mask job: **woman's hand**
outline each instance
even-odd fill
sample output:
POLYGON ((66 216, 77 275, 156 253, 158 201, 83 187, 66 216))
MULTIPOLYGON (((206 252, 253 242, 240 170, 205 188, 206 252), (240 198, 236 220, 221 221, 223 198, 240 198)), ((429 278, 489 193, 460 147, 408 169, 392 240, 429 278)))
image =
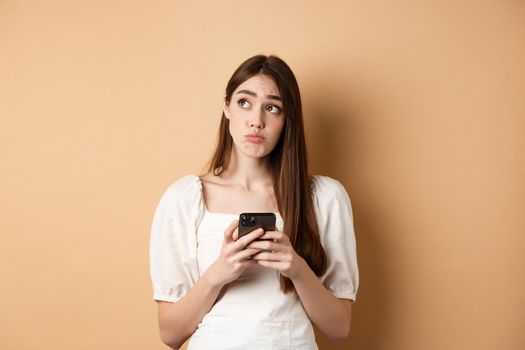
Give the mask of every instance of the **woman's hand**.
POLYGON ((238 239, 238 233, 236 229, 239 223, 237 219, 228 226, 224 232, 224 237, 219 258, 209 267, 211 279, 215 285, 222 286, 238 278, 246 268, 256 265, 256 261, 249 258, 261 250, 254 248, 247 249, 247 245, 255 239, 263 235, 265 230, 261 229, 255 230, 238 239))
POLYGON ((252 257, 259 265, 276 269, 283 275, 291 279, 295 278, 302 270, 306 263, 302 257, 294 250, 287 235, 280 231, 266 231, 264 235, 259 237, 264 241, 253 241, 245 247, 248 249, 256 248, 259 250, 264 250, 252 257))

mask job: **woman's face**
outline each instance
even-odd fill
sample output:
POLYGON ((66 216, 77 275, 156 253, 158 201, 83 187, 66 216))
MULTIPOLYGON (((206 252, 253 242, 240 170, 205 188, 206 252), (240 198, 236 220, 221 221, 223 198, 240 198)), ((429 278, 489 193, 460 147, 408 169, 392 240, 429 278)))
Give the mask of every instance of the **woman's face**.
POLYGON ((285 122, 285 118, 281 98, 277 86, 270 77, 259 74, 250 78, 238 86, 232 95, 229 105, 224 104, 224 113, 229 122, 229 130, 238 151, 248 156, 261 158, 269 154, 273 149, 278 141, 285 122), (249 135, 258 135, 258 137, 252 137, 249 135))

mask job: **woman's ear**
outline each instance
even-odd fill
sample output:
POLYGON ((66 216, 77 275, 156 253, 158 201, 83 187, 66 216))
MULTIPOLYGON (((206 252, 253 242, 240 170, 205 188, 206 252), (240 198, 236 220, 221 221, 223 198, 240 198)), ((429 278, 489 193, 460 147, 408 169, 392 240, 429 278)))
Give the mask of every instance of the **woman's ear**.
POLYGON ((229 106, 226 102, 225 100, 223 107, 223 110, 224 114, 227 119, 230 119, 230 111, 229 106))

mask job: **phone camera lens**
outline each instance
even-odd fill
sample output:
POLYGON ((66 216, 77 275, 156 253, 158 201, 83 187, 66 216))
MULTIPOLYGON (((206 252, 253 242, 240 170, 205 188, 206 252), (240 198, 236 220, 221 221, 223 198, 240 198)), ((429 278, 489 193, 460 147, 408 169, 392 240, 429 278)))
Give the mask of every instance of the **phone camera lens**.
POLYGON ((256 221, 256 220, 254 216, 250 216, 250 220, 249 222, 250 226, 251 226, 255 225, 256 221))

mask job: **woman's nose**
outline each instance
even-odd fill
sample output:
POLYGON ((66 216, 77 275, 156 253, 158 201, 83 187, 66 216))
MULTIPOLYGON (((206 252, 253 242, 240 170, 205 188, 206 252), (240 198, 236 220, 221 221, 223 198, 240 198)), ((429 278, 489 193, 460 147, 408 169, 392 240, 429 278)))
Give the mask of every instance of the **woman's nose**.
POLYGON ((250 121, 250 127, 255 127, 260 128, 264 127, 263 118, 263 111, 256 110, 252 115, 250 121))

